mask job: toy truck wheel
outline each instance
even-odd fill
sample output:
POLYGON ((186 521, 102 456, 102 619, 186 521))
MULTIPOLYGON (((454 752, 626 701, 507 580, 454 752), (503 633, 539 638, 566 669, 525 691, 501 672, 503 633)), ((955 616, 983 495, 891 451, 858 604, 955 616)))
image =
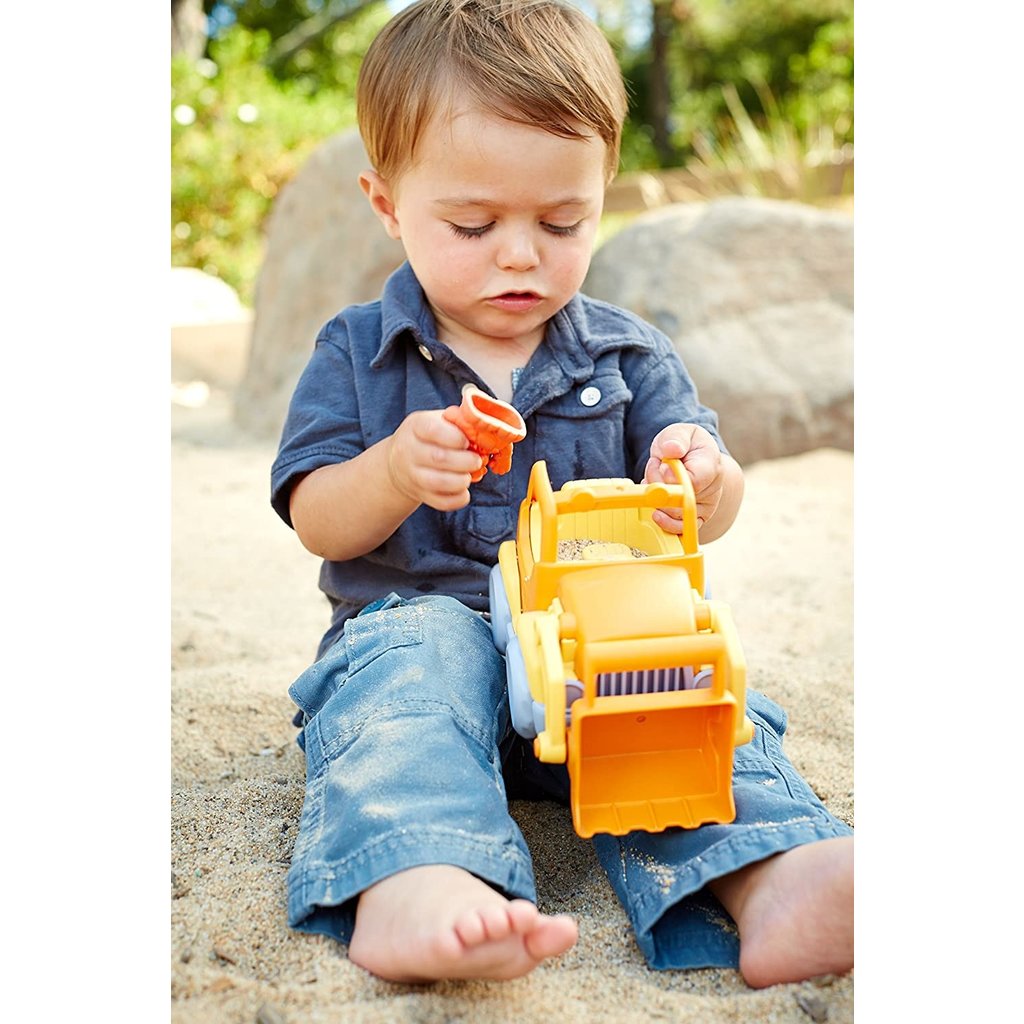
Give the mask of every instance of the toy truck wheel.
POLYGON ((501 573, 500 564, 492 567, 489 578, 489 588, 490 620, 493 642, 498 651, 505 655, 511 623, 511 612, 501 573))
POLYGON ((527 739, 534 739, 538 732, 534 722, 534 705, 527 678, 525 664, 518 639, 513 633, 508 638, 507 646, 505 652, 508 696, 513 726, 517 733, 527 739))

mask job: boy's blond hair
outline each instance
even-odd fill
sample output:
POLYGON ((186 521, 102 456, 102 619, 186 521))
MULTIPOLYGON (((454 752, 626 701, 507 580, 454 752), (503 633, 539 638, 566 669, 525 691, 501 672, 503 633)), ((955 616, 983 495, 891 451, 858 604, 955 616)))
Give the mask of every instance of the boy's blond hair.
POLYGON ((599 28, 581 11, 560 0, 420 0, 393 17, 371 43, 362 65, 357 88, 357 108, 360 131, 372 164, 382 177, 395 182, 414 160, 417 142, 430 117, 443 114, 459 93, 467 94, 480 108, 508 120, 539 128, 561 137, 579 138, 592 132, 606 143, 606 181, 617 172, 622 125, 627 105, 625 88, 615 56, 599 28))

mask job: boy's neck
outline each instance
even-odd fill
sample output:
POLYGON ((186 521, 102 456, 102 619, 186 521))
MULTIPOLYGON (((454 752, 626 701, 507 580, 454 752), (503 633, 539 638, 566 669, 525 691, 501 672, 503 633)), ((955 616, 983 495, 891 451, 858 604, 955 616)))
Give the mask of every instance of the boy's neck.
POLYGON ((513 391, 513 372, 526 366, 533 353, 540 345, 542 337, 527 343, 512 340, 500 343, 475 343, 468 340, 445 336, 440 339, 486 383, 496 398, 510 403, 513 391))

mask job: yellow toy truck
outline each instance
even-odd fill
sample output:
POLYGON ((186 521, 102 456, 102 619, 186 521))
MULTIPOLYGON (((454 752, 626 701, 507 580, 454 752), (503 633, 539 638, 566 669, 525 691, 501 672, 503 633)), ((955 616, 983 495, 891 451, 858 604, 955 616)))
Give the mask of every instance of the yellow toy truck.
POLYGON ((580 836, 728 822, 736 817, 731 782, 734 746, 750 741, 754 730, 745 713, 745 661, 729 608, 705 597, 704 564, 697 537, 696 503, 690 479, 678 460, 670 460, 677 484, 637 484, 627 479, 572 480, 554 493, 544 461, 533 464, 526 497, 520 505, 516 539, 502 542, 490 579, 491 628, 496 647, 505 655, 511 715, 516 732, 532 741, 540 761, 568 764, 572 820, 580 836), (666 532, 652 520, 655 508, 682 507, 682 535, 666 532))

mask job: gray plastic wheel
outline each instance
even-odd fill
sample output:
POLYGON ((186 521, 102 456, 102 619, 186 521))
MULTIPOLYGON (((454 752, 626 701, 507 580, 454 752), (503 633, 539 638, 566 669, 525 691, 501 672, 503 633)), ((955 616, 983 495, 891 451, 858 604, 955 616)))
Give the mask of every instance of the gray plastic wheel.
POLYGON ((509 631, 511 624, 511 611, 501 576, 500 565, 496 564, 492 568, 489 577, 489 590, 490 620, 493 642, 500 653, 505 654, 509 631))
POLYGON ((515 634, 508 636, 507 648, 505 652, 508 695, 513 726, 517 733, 527 739, 534 739, 537 735, 537 729, 534 720, 534 705, 527 680, 525 666, 518 639, 515 634))

